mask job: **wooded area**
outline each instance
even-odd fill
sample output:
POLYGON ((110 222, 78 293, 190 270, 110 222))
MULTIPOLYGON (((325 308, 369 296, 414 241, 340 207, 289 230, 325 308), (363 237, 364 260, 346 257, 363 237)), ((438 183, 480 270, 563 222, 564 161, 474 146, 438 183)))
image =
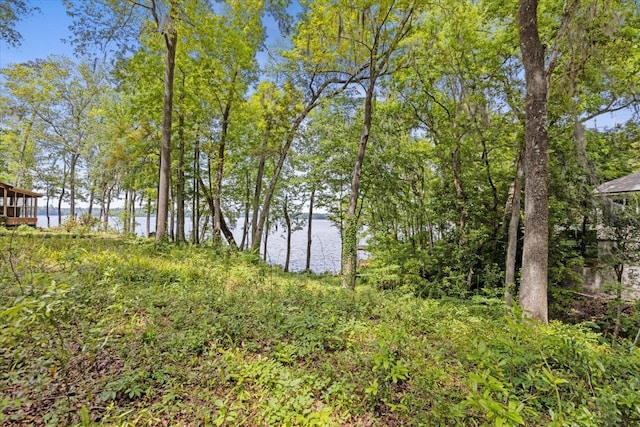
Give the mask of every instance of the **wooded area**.
MULTIPOLYGON (((589 258, 589 237, 595 228, 598 200, 593 189, 600 183, 638 170, 640 63, 640 13, 637 1, 483 1, 363 0, 239 1, 176 0, 132 1, 98 0, 90 2, 65 2, 71 16, 77 60, 54 55, 1 69, 0 122, 0 180, 44 193, 43 205, 68 205, 73 219, 80 201, 105 229, 113 202, 125 201, 124 232, 133 232, 136 207, 156 216, 155 239, 198 244, 223 244, 242 251, 258 251, 270 228, 279 225, 292 232, 291 218, 326 210, 342 232, 342 283, 349 288, 356 286, 358 236, 366 229, 371 255, 366 280, 382 288, 406 287, 420 297, 456 296, 517 294, 526 313, 547 323, 547 288, 567 282, 589 258), (245 224, 241 240, 236 242, 230 230, 239 219, 245 224), (185 234, 185 221, 192 221, 190 235, 185 234)), ((28 5, 18 0, 7 20, 7 29, 28 14, 28 5)), ((1 34, 6 43, 17 44, 20 39, 15 31, 1 34)))
MULTIPOLYGON (((72 21, 74 58, 56 55, 0 68, 0 219, 35 214, 36 201, 57 213, 59 228, 0 227, 0 425, 429 426, 632 426, 640 423, 640 287, 626 288, 640 277, 640 96, 640 3, 634 0, 453 0, 435 3, 424 0, 62 0, 72 21), (342 275, 310 272, 311 217, 325 211, 341 232, 342 275), (260 257, 274 228, 285 229, 288 249, 284 267, 268 265, 260 257), (307 272, 288 273, 292 231, 307 226, 307 272), (135 237, 136 214, 156 218, 155 239, 135 237), (119 235, 108 227, 117 211, 124 228, 119 235), (369 259, 359 263, 358 250, 364 236, 369 259)), ((23 41, 17 25, 37 12, 34 1, 0 1, 0 43, 16 48, 23 41)))

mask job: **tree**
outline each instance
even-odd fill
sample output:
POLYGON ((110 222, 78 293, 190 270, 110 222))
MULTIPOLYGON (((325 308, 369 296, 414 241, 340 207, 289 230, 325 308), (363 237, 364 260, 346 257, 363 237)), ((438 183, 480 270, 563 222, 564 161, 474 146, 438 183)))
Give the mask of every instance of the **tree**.
POLYGON ((561 15, 547 64, 545 64, 546 56, 545 47, 540 38, 538 24, 538 0, 520 0, 517 17, 520 45, 525 75, 526 89, 525 110, 526 114, 525 133, 525 156, 524 160, 525 180, 525 234, 523 246, 522 279, 520 290, 520 302, 525 313, 544 323, 548 322, 547 294, 549 214, 547 173, 548 163, 547 108, 548 95, 551 77, 558 63, 560 52, 560 41, 566 33, 579 1, 575 0, 567 4, 561 15))
MULTIPOLYGON (((104 86, 104 74, 101 69, 92 67, 85 63, 76 65, 67 57, 49 57, 48 59, 26 64, 17 64, 5 70, 7 78, 5 85, 11 96, 15 111, 21 110, 26 119, 12 123, 20 134, 20 143, 16 144, 20 149, 20 173, 15 176, 21 184, 24 177, 33 175, 33 171, 24 170, 26 166, 34 164, 27 152, 46 152, 53 153, 55 158, 64 164, 65 178, 63 182, 68 185, 71 217, 75 215, 75 209, 79 186, 78 171, 82 160, 89 149, 89 145, 95 142, 95 112, 99 98, 104 86)), ((61 189, 61 199, 67 189, 61 189)))
MULTIPOLYGON (((103 53, 108 48, 104 43, 112 39, 112 35, 126 28, 130 29, 138 25, 139 31, 143 31, 144 15, 153 24, 162 37, 165 48, 164 57, 164 82, 162 127, 160 149, 157 214, 156 215, 156 240, 167 239, 168 231, 169 191, 171 176, 171 149, 173 102, 173 85, 178 34, 182 19, 186 19, 188 3, 180 3, 175 0, 146 0, 142 2, 128 1, 124 3, 110 0, 99 0, 101 1, 76 4, 67 2, 71 16, 76 19, 72 27, 77 35, 73 41, 79 50, 86 52, 91 43, 101 45, 103 53), (93 34, 89 29, 92 24, 98 28, 93 34), (139 19, 130 19, 135 16, 139 19), (103 38, 106 33, 109 37, 103 38)), ((122 46, 126 46, 126 39, 117 40, 122 46)), ((127 38, 132 37, 130 32, 127 38)))
POLYGON ((518 12, 519 37, 526 80, 526 93, 525 158, 524 162, 525 174, 525 234, 523 252, 522 280, 520 290, 520 302, 524 311, 534 318, 544 323, 548 322, 547 293, 548 246, 548 201, 547 178, 548 142, 546 126, 548 82, 545 67, 545 48, 540 39, 537 20, 538 0, 520 0, 518 12))
POLYGON ((9 46, 16 47, 22 44, 22 36, 15 28, 19 21, 27 17, 34 12, 39 11, 39 9, 30 5, 26 0, 12 0, 0 2, 0 40, 6 42, 9 46))
POLYGON ((357 155, 354 162, 348 211, 343 232, 342 269, 342 282, 345 287, 354 288, 357 258, 357 234, 359 228, 357 214, 363 161, 370 133, 373 116, 373 107, 377 84, 379 79, 390 72, 392 67, 392 57, 399 48, 401 41, 407 37, 410 31, 415 2, 390 0, 372 4, 368 2, 357 2, 348 4, 319 2, 313 4, 309 20, 317 24, 321 21, 334 23, 315 27, 324 29, 313 33, 306 33, 307 45, 313 46, 320 57, 325 63, 342 70, 348 77, 348 82, 361 82, 364 93, 363 106, 364 113, 357 155))

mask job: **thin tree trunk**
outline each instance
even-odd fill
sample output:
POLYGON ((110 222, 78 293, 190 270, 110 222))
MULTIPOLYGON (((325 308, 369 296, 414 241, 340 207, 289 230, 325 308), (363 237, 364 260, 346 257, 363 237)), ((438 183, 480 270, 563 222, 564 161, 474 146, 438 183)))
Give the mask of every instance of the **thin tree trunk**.
MULTIPOLYGON (((100 211, 100 215, 99 217, 101 222, 104 221, 106 208, 105 207, 105 202, 106 198, 107 188, 106 184, 103 184, 101 190, 100 211)), ((104 225, 102 228, 104 229, 104 225)))
MULTIPOLYGON (((233 249, 237 250, 238 246, 236 242, 232 232, 227 225, 223 215, 221 212, 220 220, 220 224, 222 233, 229 244, 233 249)), ((209 206, 210 211, 213 212, 215 211, 214 200, 213 196, 211 194, 210 189, 208 192, 200 176, 199 178, 200 187, 205 190, 205 198, 209 206)), ((204 223, 208 222, 208 220, 204 223)))
POLYGON ((250 180, 249 172, 248 169, 245 173, 245 182, 246 184, 244 218, 243 231, 241 242, 239 248, 242 252, 247 244, 248 247, 248 232, 250 217, 251 203, 250 180))
POLYGON ((169 237, 171 241, 175 241, 175 223, 176 225, 175 216, 175 206, 173 202, 173 194, 170 194, 169 215, 169 237))
POLYGON ((458 156, 460 146, 457 143, 455 148, 451 154, 451 163, 454 185, 456 192, 457 199, 459 203, 458 207, 459 213, 459 221, 458 226, 461 239, 460 243, 463 244, 465 240, 464 237, 466 226, 466 204, 467 206, 466 196, 463 190, 461 179, 461 174, 458 156))
POLYGON ((109 227, 108 223, 110 214, 110 209, 112 197, 112 192, 115 185, 115 183, 109 187, 109 188, 107 192, 107 202, 105 211, 104 222, 104 231, 107 232, 109 227))
POLYGON ((76 183, 75 185, 76 177, 76 169, 77 163, 79 159, 79 154, 72 154, 70 164, 69 173, 70 205, 70 218, 76 219, 75 205, 76 193, 76 183))
POLYGON ((147 201, 146 223, 146 233, 147 237, 151 237, 151 198, 149 197, 147 201))
POLYGON ((284 273, 289 271, 290 258, 291 252, 291 237, 292 233, 291 226, 291 220, 289 215, 288 206, 288 196, 285 196, 285 199, 283 207, 283 212, 285 223, 287 230, 286 256, 284 266, 284 273))
POLYGON ((263 258, 263 259, 266 263, 267 261, 267 257, 268 253, 267 248, 268 250, 268 240, 270 225, 268 218, 267 217, 266 224, 266 228, 264 234, 263 258))
MULTIPOLYGON (((260 240, 263 234, 264 226, 268 219, 271 202, 276 189, 279 178, 291 146, 298 132, 299 127, 307 116, 318 104, 323 90, 327 88, 329 84, 324 84, 320 89, 316 90, 303 111, 296 117, 287 133, 284 146, 276 163, 274 172, 266 191, 262 205, 258 222, 252 237, 252 250, 257 251, 260 247, 260 240)), ((335 82, 342 84, 341 88, 335 91, 334 95, 345 89, 352 79, 350 78, 342 82, 335 82)))
POLYGON ((60 195, 58 199, 58 226, 62 225, 62 215, 61 211, 62 207, 62 203, 64 196, 66 193, 66 171, 63 171, 63 178, 61 187, 61 191, 60 195))
POLYGON ((133 191, 132 189, 130 200, 131 200, 130 207, 130 233, 131 233, 135 235, 136 233, 136 212, 135 203, 137 199, 137 194, 134 189, 133 191))
POLYGON ((267 121, 265 132, 262 143, 256 178, 256 180, 253 201, 253 208, 251 230, 251 239, 252 249, 256 251, 259 250, 262 231, 258 232, 258 226, 260 210, 260 199, 263 183, 264 172, 266 159, 266 149, 269 138, 271 122, 267 121))
POLYGON ((342 286, 350 289, 354 289, 355 285, 357 262, 357 238, 358 228, 357 207, 358 203, 362 169, 366 148, 370 134, 371 125, 373 113, 373 97, 377 76, 372 72, 366 92, 364 103, 364 109, 363 126, 353 171, 350 198, 347 214, 344 227, 342 247, 342 286))
POLYGON ((522 177, 523 173, 521 156, 519 155, 516 168, 516 176, 514 179, 510 193, 510 204, 508 208, 510 212, 508 231, 508 239, 506 259, 505 264, 505 302, 508 306, 512 306, 513 297, 513 293, 515 289, 516 264, 517 256, 517 246, 519 225, 521 205, 521 193, 522 177))
POLYGON ((311 190, 309 210, 308 216, 307 239, 306 263, 305 270, 307 271, 311 271, 310 266, 311 258, 312 236, 312 224, 314 204, 315 194, 315 187, 311 190))
POLYGON ((199 138, 196 138, 194 150, 193 167, 193 182, 194 196, 192 204, 192 243, 197 244, 200 242, 199 236, 200 212, 199 208, 200 196, 200 192, 198 179, 200 171, 200 151, 199 138))
POLYGON ((47 185, 46 204, 46 210, 47 224, 47 228, 50 228, 50 214, 49 210, 50 200, 50 189, 48 183, 47 185))
POLYGON ((209 223, 209 216, 210 215, 206 214, 202 223, 203 224, 201 228, 200 229, 199 242, 203 242, 205 239, 206 232, 207 226, 208 221, 209 223))
POLYGON ((548 322, 547 283, 548 265, 548 190, 547 183, 548 139, 546 126, 548 82, 545 71, 545 49, 539 38, 537 19, 538 0, 520 0, 518 12, 519 37, 526 82, 525 168, 525 229, 522 266, 522 279, 520 289, 520 302, 524 312, 529 316, 544 323, 548 322))
POLYGON ((219 237, 221 232, 221 215, 222 211, 221 207, 222 185, 224 174, 225 149, 231 108, 231 93, 224 108, 220 142, 218 149, 218 155, 216 171, 216 176, 214 192, 214 203, 215 207, 214 218, 214 235, 219 237))
POLYGON ((95 194, 96 190, 97 182, 94 180, 91 185, 89 201, 88 212, 89 216, 92 216, 93 207, 95 199, 95 194))
MULTIPOLYGON (((185 159, 185 147, 184 124, 184 118, 183 114, 178 114, 178 137, 179 151, 176 182, 176 222, 176 242, 185 242, 185 159)), ((184 98, 184 91, 180 94, 181 102, 184 98)), ((184 75, 183 77, 183 86, 184 84, 184 75)))
MULTIPOLYGON (((158 200, 156 220, 156 240, 163 240, 167 238, 167 232, 169 208, 169 198, 171 171, 171 141, 173 98, 173 87, 177 41, 178 40, 175 28, 170 28, 164 35, 166 48, 165 63, 163 110, 163 117, 161 143, 158 194, 158 200)), ((174 22, 170 22, 166 25, 169 27, 173 26, 174 22)), ((172 17, 168 17, 169 21, 173 21, 172 17)), ((174 12, 172 3, 172 9, 169 13, 174 12)))
POLYGON ((128 234, 129 230, 129 215, 130 211, 129 206, 130 201, 129 200, 129 191, 125 189, 125 196, 123 212, 123 232, 125 235, 128 234))

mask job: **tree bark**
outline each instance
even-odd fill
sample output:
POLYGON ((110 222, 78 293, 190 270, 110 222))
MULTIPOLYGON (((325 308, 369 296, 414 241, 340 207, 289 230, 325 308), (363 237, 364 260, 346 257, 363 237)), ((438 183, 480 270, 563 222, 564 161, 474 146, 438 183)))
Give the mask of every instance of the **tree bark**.
MULTIPOLYGON (((178 156, 178 162, 176 174, 176 218, 176 242, 183 242, 186 240, 185 235, 185 141, 184 130, 185 122, 183 114, 178 114, 178 130, 177 128, 179 149, 178 156)), ((180 101, 184 102, 184 90, 182 90, 180 94, 180 101)), ((184 88, 184 73, 182 76, 182 85, 184 88)))
POLYGON ((146 235, 147 237, 151 237, 151 226, 150 228, 151 222, 151 199, 150 197, 147 201, 146 223, 146 235))
POLYGON ((130 194, 128 190, 125 190, 125 197, 123 211, 123 234, 126 235, 130 232, 129 231, 130 221, 129 222, 130 209, 129 205, 130 203, 129 194, 130 194))
POLYGON ((200 148, 198 140, 199 138, 195 137, 195 142, 193 162, 193 187, 194 195, 192 203, 192 235, 191 237, 192 243, 197 244, 200 242, 199 236, 200 212, 199 202, 200 196, 199 184, 198 180, 200 171, 200 148))
POLYGON ((264 237, 263 256, 263 261, 267 262, 268 250, 268 239, 270 227, 270 223, 268 217, 266 220, 266 229, 264 237))
POLYGON ((516 167, 516 176, 514 179, 510 193, 510 200, 508 208, 510 215, 508 229, 508 236, 507 251, 505 265, 505 302, 508 306, 512 306, 513 297, 513 293, 515 289, 516 264, 517 256, 517 241, 519 226, 521 205, 522 177, 523 173, 521 156, 519 154, 516 167))
POLYGON ((245 200, 244 217, 243 232, 241 241, 239 249, 242 251, 244 250, 245 246, 248 246, 248 230, 250 218, 251 202, 250 179, 249 173, 248 169, 245 173, 245 200))
POLYGON ((312 237, 312 224, 314 204, 315 194, 315 186, 311 192, 309 210, 308 218, 307 237, 307 243, 306 262, 305 271, 311 271, 310 266, 311 257, 312 237))
POLYGON ((214 235, 219 237, 221 232, 221 211, 222 183, 224 175, 225 148, 226 144, 231 106, 231 92, 230 94, 223 112, 222 121, 222 128, 220 141, 218 149, 218 155, 216 169, 216 175, 214 193, 214 204, 215 208, 214 217, 214 235))
POLYGON ((75 207, 76 191, 76 187, 75 183, 76 179, 76 168, 80 155, 76 153, 72 153, 71 156, 69 171, 69 188, 70 192, 69 196, 70 210, 70 218, 76 219, 75 207))
POLYGON ((156 240, 162 240, 167 238, 167 234, 169 206, 169 193, 171 173, 171 136, 172 120, 173 98, 173 87, 177 41, 177 33, 175 29, 172 17, 167 17, 171 21, 166 25, 170 28, 164 32, 164 38, 166 47, 164 85, 163 112, 163 117, 161 143, 158 194, 158 202, 156 220, 156 240))
POLYGON ((89 216, 92 216, 94 202, 95 200, 95 196, 97 183, 95 179, 92 182, 90 191, 89 198, 88 212, 89 216))
POLYGON ((292 234, 291 225, 291 221, 289 213, 288 201, 288 197, 285 195, 285 200, 283 206, 283 212, 285 223, 287 230, 286 256, 284 266, 284 273, 289 271, 290 258, 291 252, 291 240, 292 234))
POLYGON ((253 207, 251 229, 251 245, 253 251, 259 251, 262 231, 258 232, 258 226, 260 210, 260 200, 262 188, 262 184, 266 159, 266 148, 268 143, 271 125, 270 121, 267 121, 265 132, 263 137, 256 179, 253 201, 253 207))
MULTIPOLYGON (((237 250, 238 246, 233 235, 226 222, 222 213, 220 213, 220 225, 222 234, 233 249, 237 250)), ((200 187, 204 190, 205 194, 205 198, 213 215, 215 215, 215 209, 214 198, 212 195, 210 190, 208 190, 201 178, 202 177, 198 177, 200 187)), ((208 221, 208 217, 204 223, 205 225, 208 221)))
POLYGON ((47 184, 46 193, 46 210, 47 224, 47 228, 50 228, 51 224, 50 223, 50 214, 49 210, 50 200, 50 191, 49 184, 47 184))
POLYGON ((520 290, 520 303, 525 314, 544 323, 548 322, 547 283, 548 269, 548 189, 547 184, 548 140, 546 124, 548 83, 545 71, 545 49, 539 38, 537 19, 538 0, 520 0, 518 12, 519 37, 526 82, 525 166, 525 231, 523 248, 522 275, 520 290))
POLYGON ((373 112, 373 99, 377 76, 372 70, 372 74, 368 83, 364 103, 364 108, 363 127, 361 135, 352 178, 350 200, 344 227, 342 249, 342 286, 351 289, 355 288, 357 262, 357 238, 358 226, 357 209, 362 170, 366 148, 369 138, 371 127, 373 112))
POLYGON ((66 192, 66 181, 67 173, 66 175, 66 170, 67 169, 63 170, 63 178, 61 186, 61 191, 60 195, 58 199, 58 226, 62 226, 62 213, 61 215, 62 203, 63 199, 66 192))

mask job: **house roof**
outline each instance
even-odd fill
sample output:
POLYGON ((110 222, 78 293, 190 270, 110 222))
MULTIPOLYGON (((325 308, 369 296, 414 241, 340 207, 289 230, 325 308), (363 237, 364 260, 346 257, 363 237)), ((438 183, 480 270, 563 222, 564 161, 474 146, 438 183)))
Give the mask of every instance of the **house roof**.
POLYGON ((43 195, 42 194, 27 190, 15 187, 12 185, 6 183, 0 182, 0 188, 2 188, 6 190, 10 196, 12 192, 13 193, 20 194, 28 196, 37 198, 39 197, 43 197, 43 195))
POLYGON ((640 192, 640 171, 639 173, 635 173, 616 179, 606 182, 602 184, 595 189, 595 192, 601 194, 618 194, 625 193, 640 192))

